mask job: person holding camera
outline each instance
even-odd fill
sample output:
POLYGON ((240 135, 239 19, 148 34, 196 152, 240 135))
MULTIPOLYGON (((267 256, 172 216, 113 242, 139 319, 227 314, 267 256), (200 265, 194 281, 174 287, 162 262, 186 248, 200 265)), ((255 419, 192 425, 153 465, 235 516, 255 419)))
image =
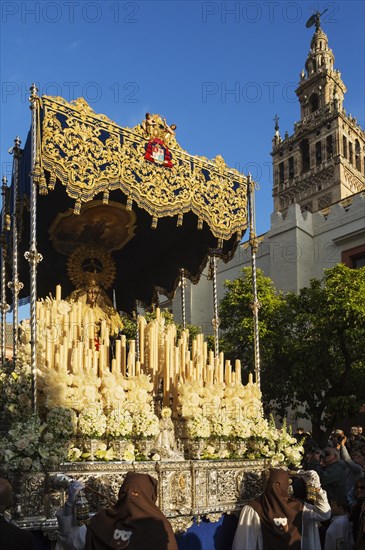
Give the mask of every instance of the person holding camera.
POLYGON ((364 476, 364 472, 362 466, 354 461, 351 457, 347 448, 347 438, 342 430, 336 430, 331 436, 331 440, 334 447, 340 454, 340 463, 343 465, 345 474, 345 489, 348 502, 351 506, 354 500, 353 489, 355 483, 364 476))
POLYGON ((321 483, 322 488, 327 492, 327 496, 329 500, 341 501, 346 500, 346 492, 345 479, 346 481, 345 466, 340 461, 340 453, 335 447, 328 446, 321 452, 314 453, 307 457, 307 469, 313 470, 318 473, 321 483))

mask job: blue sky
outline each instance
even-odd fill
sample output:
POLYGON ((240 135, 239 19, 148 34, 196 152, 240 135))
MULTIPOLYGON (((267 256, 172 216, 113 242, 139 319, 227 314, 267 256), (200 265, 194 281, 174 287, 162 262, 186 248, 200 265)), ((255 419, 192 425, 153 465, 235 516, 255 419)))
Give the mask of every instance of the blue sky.
POLYGON ((314 28, 308 29, 304 25, 313 12, 328 9, 322 17, 322 24, 335 55, 335 67, 340 70, 348 91, 345 98, 345 108, 364 126, 364 50, 364 1, 313 2, 245 1, 240 2, 162 1, 10 1, 2 0, 1 5, 1 135, 0 147, 2 174, 9 175, 11 158, 8 152, 17 134, 24 142, 30 123, 30 113, 28 104, 29 86, 34 81, 38 83, 41 94, 60 95, 69 100, 83 95, 97 113, 104 113, 122 126, 133 126, 141 122, 146 112, 158 113, 177 126, 176 136, 181 146, 190 153, 212 158, 221 153, 227 164, 252 175, 259 185, 256 197, 257 227, 259 234, 269 228, 272 209, 271 141, 274 130, 273 116, 278 113, 281 134, 292 133, 294 123, 299 117, 299 106, 294 92, 307 55, 314 28))

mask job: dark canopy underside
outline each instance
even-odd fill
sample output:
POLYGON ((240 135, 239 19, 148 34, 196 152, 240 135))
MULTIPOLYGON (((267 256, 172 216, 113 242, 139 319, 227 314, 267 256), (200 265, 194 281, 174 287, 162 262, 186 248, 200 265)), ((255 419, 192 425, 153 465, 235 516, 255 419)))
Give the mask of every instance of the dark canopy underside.
MULTIPOLYGON (((179 281, 180 269, 184 268, 189 279, 197 283, 209 255, 215 253, 226 261, 232 257, 237 245, 236 235, 223 243, 223 249, 216 249, 217 241, 205 223, 201 230, 197 230, 197 217, 191 213, 184 215, 184 221, 180 228, 176 226, 177 216, 158 219, 157 229, 151 229, 151 218, 149 214, 134 205, 133 210, 136 215, 136 233, 123 248, 111 253, 117 268, 116 278, 111 288, 115 289, 117 306, 120 311, 130 312, 134 309, 137 300, 148 306, 155 302, 157 289, 168 295, 172 295, 179 281)), ((62 212, 72 211, 74 201, 66 195, 62 187, 59 183, 53 191, 46 196, 38 196, 37 234, 38 250, 44 258, 38 265, 37 289, 38 297, 45 297, 50 293, 55 294, 55 285, 62 284, 62 297, 66 298, 74 289, 67 273, 67 257, 56 250, 51 242, 49 230, 56 214, 62 212)), ((28 264, 23 258, 23 254, 29 247, 29 213, 24 219, 20 254, 21 260, 21 280, 26 283, 29 279, 28 264)), ((126 198, 119 190, 110 195, 110 201, 126 203, 126 198)), ((27 283, 22 295, 30 291, 27 283)), ((112 289, 108 289, 110 295, 112 298, 112 289)))

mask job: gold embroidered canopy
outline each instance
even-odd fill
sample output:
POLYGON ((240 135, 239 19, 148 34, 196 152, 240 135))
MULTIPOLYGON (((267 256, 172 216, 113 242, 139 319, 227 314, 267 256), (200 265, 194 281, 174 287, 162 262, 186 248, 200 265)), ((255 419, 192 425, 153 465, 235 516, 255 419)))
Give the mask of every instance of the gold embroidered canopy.
POLYGON ((38 124, 36 144, 36 161, 33 174, 39 190, 38 209, 38 247, 45 259, 38 267, 39 295, 50 290, 48 258, 55 267, 58 280, 67 289, 66 256, 70 256, 78 246, 102 246, 113 255, 117 267, 116 280, 119 309, 131 310, 136 299, 150 304, 157 288, 169 295, 174 291, 182 267, 191 280, 196 281, 205 265, 208 254, 214 254, 226 261, 231 257, 247 226, 247 178, 236 170, 228 168, 220 155, 211 161, 206 158, 190 155, 182 149, 176 140, 176 125, 170 125, 159 115, 147 113, 141 124, 131 128, 122 128, 104 115, 96 114, 84 99, 80 98, 70 103, 59 97, 44 96, 37 99, 38 124))

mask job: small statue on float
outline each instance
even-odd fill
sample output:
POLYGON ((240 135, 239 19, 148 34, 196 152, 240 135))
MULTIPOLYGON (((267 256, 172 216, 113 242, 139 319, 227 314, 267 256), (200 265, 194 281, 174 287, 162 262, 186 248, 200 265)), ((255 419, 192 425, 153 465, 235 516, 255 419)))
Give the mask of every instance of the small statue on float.
POLYGON ((154 452, 159 454, 162 460, 165 459, 183 460, 184 458, 182 453, 177 448, 175 436, 174 425, 172 419, 172 410, 168 407, 163 407, 161 413, 161 418, 159 424, 159 432, 156 438, 153 450, 154 452))

